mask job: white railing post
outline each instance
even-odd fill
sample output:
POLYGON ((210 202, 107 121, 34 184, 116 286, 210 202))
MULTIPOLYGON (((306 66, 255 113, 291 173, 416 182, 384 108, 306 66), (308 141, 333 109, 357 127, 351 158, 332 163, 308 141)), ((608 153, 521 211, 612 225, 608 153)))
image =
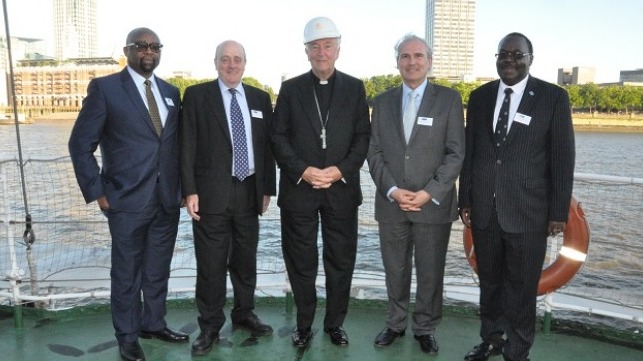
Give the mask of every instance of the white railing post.
POLYGON ((18 267, 18 266, 13 233, 11 225, 11 221, 7 205, 9 201, 8 196, 8 180, 6 175, 4 165, 8 163, 0 163, 0 182, 2 185, 2 200, 0 203, 0 214, 2 218, 2 223, 5 229, 6 240, 8 245, 7 249, 9 254, 11 269, 7 270, 0 270, 0 272, 6 272, 5 276, 9 281, 13 297, 15 324, 17 328, 22 328, 22 323, 21 302, 20 285, 25 272, 18 267))

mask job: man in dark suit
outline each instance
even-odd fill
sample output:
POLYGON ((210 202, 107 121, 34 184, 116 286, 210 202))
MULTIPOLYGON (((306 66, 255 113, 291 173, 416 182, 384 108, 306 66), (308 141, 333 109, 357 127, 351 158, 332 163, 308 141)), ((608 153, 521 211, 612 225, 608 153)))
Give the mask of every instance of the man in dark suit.
POLYGON ((157 35, 148 28, 136 28, 129 33, 123 51, 127 58, 127 67, 119 73, 91 80, 88 92, 69 139, 69 150, 78 182, 86 202, 96 201, 107 218, 112 239, 111 292, 112 317, 121 355, 128 360, 144 360, 144 354, 138 342, 138 337, 159 339, 170 342, 187 342, 188 335, 170 330, 164 319, 166 312, 165 306, 170 268, 178 227, 180 204, 178 137, 179 92, 177 88, 155 76, 153 72, 159 63, 162 46, 157 35), (101 150, 101 167, 93 154, 99 145, 101 150))
POLYGON ((193 226, 197 267, 196 299, 200 315, 198 320, 201 332, 192 345, 192 353, 199 355, 207 354, 219 337, 219 332, 225 321, 223 309, 226 301, 226 279, 228 270, 234 290, 234 303, 231 313, 233 326, 249 329, 255 335, 269 335, 273 331, 271 327, 262 323, 254 313, 254 292, 256 285, 256 257, 259 238, 259 216, 267 211, 271 196, 276 194, 276 175, 275 164, 270 149, 268 136, 272 114, 271 97, 264 91, 241 83, 246 61, 246 54, 242 45, 234 41, 225 41, 217 46, 214 60, 219 79, 188 87, 185 92, 181 115, 181 167, 182 187, 189 215, 193 218, 193 226))
POLYGON ((312 338, 312 327, 317 301, 316 278, 318 270, 317 235, 321 216, 323 247, 323 261, 326 279, 326 311, 323 327, 335 345, 348 345, 348 338, 342 326, 347 312, 351 283, 355 262, 357 242, 357 210, 362 201, 360 182, 360 170, 367 154, 370 129, 368 108, 363 82, 335 69, 334 65, 340 51, 340 34, 331 19, 320 17, 309 21, 304 30, 305 50, 312 67, 311 71, 282 83, 275 109, 271 139, 274 155, 280 170, 280 186, 278 202, 281 211, 282 245, 285 262, 297 309, 297 326, 292 336, 293 344, 298 347, 306 347, 312 338))
POLYGON ((375 216, 379 226, 381 252, 386 275, 386 283, 389 303, 386 327, 376 336, 375 346, 388 346, 406 331, 413 262, 415 258, 417 288, 412 327, 415 336, 424 352, 433 354, 438 352, 435 330, 442 318, 443 280, 447 249, 453 221, 458 218, 457 200, 455 182, 460 172, 464 156, 464 117, 461 97, 457 91, 427 82, 427 75, 432 65, 432 52, 425 40, 414 35, 407 35, 401 39, 396 47, 397 66, 403 80, 402 86, 391 89, 376 97, 373 104, 371 136, 368 155, 369 169, 377 189, 375 200, 375 216))
POLYGON ((466 141, 466 155, 460 179, 459 213, 465 225, 471 226, 480 282, 480 310, 482 343, 476 346, 465 356, 465 361, 486 360, 490 355, 502 353, 506 361, 526 361, 535 335, 537 290, 547 246, 547 236, 563 232, 567 219, 572 190, 575 154, 574 137, 568 96, 564 89, 530 76, 529 68, 533 60, 533 48, 531 43, 522 33, 510 33, 499 42, 496 66, 501 80, 488 83, 472 92, 467 110, 466 141))

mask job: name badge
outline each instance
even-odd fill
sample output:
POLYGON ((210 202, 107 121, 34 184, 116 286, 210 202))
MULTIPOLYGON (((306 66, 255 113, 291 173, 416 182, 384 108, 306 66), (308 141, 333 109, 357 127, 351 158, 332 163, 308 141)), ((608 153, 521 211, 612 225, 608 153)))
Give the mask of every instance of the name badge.
POLYGON ((165 98, 165 99, 167 106, 174 106, 173 100, 170 98, 165 98))
POLYGON ((263 119, 263 115, 262 111, 256 110, 251 110, 251 116, 255 118, 258 118, 263 119))
POLYGON ((418 117, 417 123, 420 125, 427 126, 432 126, 433 120, 433 118, 423 117, 418 117))
POLYGON ((515 118, 514 116, 514 121, 528 126, 530 125, 531 117, 520 113, 516 113, 515 118))

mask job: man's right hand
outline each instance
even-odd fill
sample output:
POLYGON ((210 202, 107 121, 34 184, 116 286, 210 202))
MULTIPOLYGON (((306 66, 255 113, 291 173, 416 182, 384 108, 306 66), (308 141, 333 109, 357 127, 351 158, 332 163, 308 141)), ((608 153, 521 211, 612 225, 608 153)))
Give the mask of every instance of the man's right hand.
POLYGON ((460 210, 460 216, 462 221, 466 227, 471 227, 471 218, 470 220, 471 209, 469 208, 464 208, 460 210))
POLYGON ((198 194, 191 194, 186 197, 186 206, 188 213, 194 220, 199 221, 200 217, 198 213, 199 211, 199 199, 198 194))

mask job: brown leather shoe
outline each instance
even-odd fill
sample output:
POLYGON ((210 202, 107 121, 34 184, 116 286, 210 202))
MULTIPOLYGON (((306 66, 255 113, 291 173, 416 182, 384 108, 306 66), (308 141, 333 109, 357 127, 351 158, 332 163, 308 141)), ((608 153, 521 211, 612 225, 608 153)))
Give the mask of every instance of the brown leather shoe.
POLYGON ((386 328, 380 332, 376 337, 374 342, 375 346, 383 347, 391 345, 395 340, 396 338, 401 337, 405 335, 405 331, 398 332, 393 330, 389 328, 386 328))
POLYGON ((181 332, 174 331, 166 327, 158 331, 139 331, 139 337, 146 339, 156 338, 166 342, 179 343, 187 342, 190 336, 181 332))

